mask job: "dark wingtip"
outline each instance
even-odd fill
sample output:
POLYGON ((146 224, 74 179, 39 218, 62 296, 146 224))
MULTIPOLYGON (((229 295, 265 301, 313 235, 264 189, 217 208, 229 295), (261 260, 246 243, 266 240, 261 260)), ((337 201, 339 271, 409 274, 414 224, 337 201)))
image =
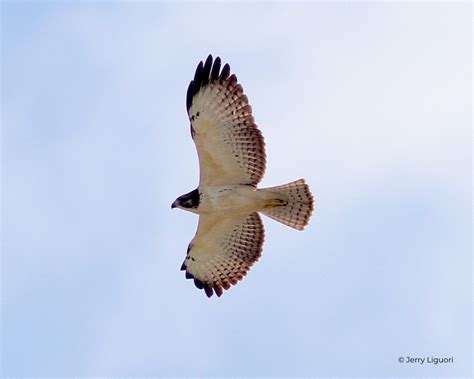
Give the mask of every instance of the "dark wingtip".
POLYGON ((204 62, 200 61, 196 69, 194 77, 194 82, 196 85, 196 87, 200 87, 201 78, 201 74, 203 69, 203 63, 204 62))
POLYGON ((209 79, 213 61, 212 56, 213 55, 209 55, 206 60, 203 68, 202 75, 202 80, 201 87, 203 87, 209 83, 209 79))
POLYGON ((229 76, 230 72, 230 68, 229 64, 226 63, 223 68, 221 73, 220 78, 221 81, 226 80, 229 76))
POLYGON ((221 61, 220 57, 216 57, 213 64, 211 72, 210 77, 211 82, 217 80, 219 77, 220 69, 221 65, 221 61))
POLYGON ((212 287, 206 285, 205 287, 204 285, 204 289, 207 296, 209 298, 213 296, 213 291, 212 287))
POLYGON ((187 271, 186 271, 185 275, 186 279, 194 279, 194 276, 187 271))
POLYGON ((202 289, 204 288, 204 284, 198 279, 194 279, 194 283, 195 285, 198 289, 202 289))
POLYGON ((188 89, 187 100, 187 108, 188 112, 192 104, 192 100, 199 90, 200 90, 202 81, 203 62, 201 61, 200 61, 196 69, 194 77, 188 89))
POLYGON ((223 293, 222 287, 218 286, 216 286, 215 288, 214 286, 214 291, 218 297, 221 297, 223 293))
POLYGON ((188 113, 192 105, 192 101, 194 96, 198 93, 200 89, 209 83, 218 80, 224 81, 229 77, 230 73, 230 68, 229 64, 225 64, 221 73, 221 61, 220 57, 217 57, 213 60, 212 54, 209 54, 205 62, 200 61, 197 67, 195 72, 194 79, 189 83, 186 99, 186 106, 188 113))

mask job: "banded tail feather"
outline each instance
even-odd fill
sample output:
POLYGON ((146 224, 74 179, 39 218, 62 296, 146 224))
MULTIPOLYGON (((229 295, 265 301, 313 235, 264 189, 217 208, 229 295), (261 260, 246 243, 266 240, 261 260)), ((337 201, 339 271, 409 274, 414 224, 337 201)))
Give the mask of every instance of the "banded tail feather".
POLYGON ((260 190, 277 194, 278 198, 269 202, 268 206, 263 209, 262 213, 271 218, 290 227, 299 230, 303 230, 308 224, 314 208, 314 200, 308 185, 305 182, 303 178, 299 180, 279 186, 262 189, 260 190), (277 203, 279 199, 281 202, 277 203))

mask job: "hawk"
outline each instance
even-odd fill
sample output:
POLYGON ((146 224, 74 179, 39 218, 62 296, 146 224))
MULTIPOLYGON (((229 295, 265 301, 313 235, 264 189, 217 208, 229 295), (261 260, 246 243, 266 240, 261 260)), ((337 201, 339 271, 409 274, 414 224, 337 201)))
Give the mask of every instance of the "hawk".
POLYGON ((294 229, 301 230, 308 224, 313 210, 313 197, 308 186, 303 179, 275 187, 258 189, 257 185, 263 177, 266 165, 266 159, 264 139, 254 120, 251 107, 235 74, 230 75, 230 67, 228 63, 221 68, 221 58, 209 55, 204 64, 200 61, 187 91, 186 104, 191 133, 199 156, 200 178, 198 188, 177 198, 170 208, 178 208, 198 214, 199 220, 196 234, 188 246, 186 256, 181 268, 188 279, 193 279, 197 288, 203 289, 209 298, 215 293, 218 297, 245 276, 251 267, 261 257, 264 238, 264 228, 259 212, 294 229))

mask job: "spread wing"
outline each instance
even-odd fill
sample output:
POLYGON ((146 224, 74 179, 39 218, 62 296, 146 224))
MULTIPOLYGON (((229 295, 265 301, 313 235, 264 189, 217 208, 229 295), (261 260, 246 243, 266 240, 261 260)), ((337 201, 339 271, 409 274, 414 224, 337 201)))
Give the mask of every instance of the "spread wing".
POLYGON ((228 218, 224 218, 213 215, 200 215, 198 228, 195 236, 189 245, 186 257, 181 268, 186 271, 186 278, 193 279, 196 286, 200 289, 204 289, 207 296, 211 297, 214 292, 220 297, 225 289, 229 289, 231 285, 234 285, 246 275, 252 265, 258 260, 261 255, 264 238, 264 228, 260 217, 257 212, 243 216, 228 218))
POLYGON ((207 186, 237 184, 257 185, 263 177, 266 164, 266 159, 263 136, 255 124, 251 107, 248 103, 248 99, 234 74, 230 75, 230 68, 227 63, 221 70, 221 61, 218 56, 214 61, 210 54, 203 66, 202 60, 197 67, 194 79, 189 85, 187 95, 187 109, 191 125, 191 134, 196 145, 200 166, 200 188, 207 186))

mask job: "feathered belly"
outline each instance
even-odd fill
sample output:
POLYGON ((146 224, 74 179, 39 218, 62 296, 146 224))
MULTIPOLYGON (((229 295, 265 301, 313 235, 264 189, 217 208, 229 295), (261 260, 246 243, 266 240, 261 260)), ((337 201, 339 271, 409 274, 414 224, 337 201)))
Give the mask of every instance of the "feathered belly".
POLYGON ((206 192, 201 192, 201 199, 199 207, 199 213, 219 213, 232 215, 237 214, 245 214, 258 211, 264 208, 265 202, 260 193, 254 187, 248 186, 237 186, 233 187, 216 187, 208 188, 206 192))

